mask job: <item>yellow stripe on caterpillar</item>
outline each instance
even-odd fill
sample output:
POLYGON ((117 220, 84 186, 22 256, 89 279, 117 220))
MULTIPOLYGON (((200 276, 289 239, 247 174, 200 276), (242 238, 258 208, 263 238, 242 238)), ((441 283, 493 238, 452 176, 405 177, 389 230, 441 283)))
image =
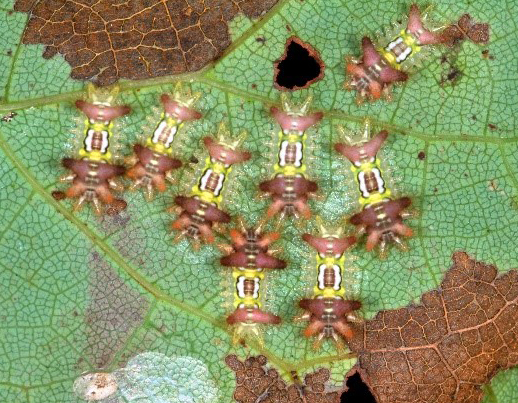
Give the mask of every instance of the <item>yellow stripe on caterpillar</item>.
POLYGON ((110 161, 112 157, 112 153, 108 151, 104 153, 101 153, 101 152, 97 150, 91 151, 87 151, 83 148, 81 149, 80 149, 78 153, 80 157, 84 159, 88 159, 94 161, 110 161))
MULTIPOLYGON (((417 53, 422 49, 418 44, 414 36, 406 31, 406 28, 400 31, 399 37, 407 47, 411 48, 411 52, 409 54, 415 55, 417 53)), ((383 47, 379 47, 375 50, 377 50, 379 54, 383 56, 387 63, 394 69, 401 70, 403 61, 398 62, 395 54, 389 50, 383 47)))
POLYGON ((146 147, 147 147, 151 150, 157 153, 164 154, 169 154, 169 156, 172 152, 172 150, 165 147, 163 143, 154 143, 150 137, 146 141, 146 147))

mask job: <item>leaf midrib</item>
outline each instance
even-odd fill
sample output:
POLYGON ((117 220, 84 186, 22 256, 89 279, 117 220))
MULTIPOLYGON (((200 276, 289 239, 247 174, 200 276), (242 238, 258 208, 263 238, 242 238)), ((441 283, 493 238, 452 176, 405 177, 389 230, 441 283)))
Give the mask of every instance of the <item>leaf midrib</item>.
MULTIPOLYGON (((359 115, 352 115, 338 111, 323 111, 327 119, 345 121, 355 123, 360 123, 368 116, 375 126, 383 127, 393 133, 410 137, 427 142, 466 142, 481 143, 501 145, 518 143, 518 137, 510 137, 502 138, 463 133, 459 135, 451 133, 446 133, 431 136, 421 132, 368 115, 363 116, 359 115)), ((67 93, 4 104, 0 104, 0 114, 18 110, 55 104, 72 101, 83 96, 83 91, 73 91, 67 93)), ((209 77, 201 76, 197 73, 192 74, 176 76, 177 80, 187 80, 196 78, 197 82, 206 84, 223 91, 240 97, 246 101, 258 101, 268 105, 274 103, 270 98, 252 93, 213 79, 209 77)), ((126 81, 120 84, 121 92, 130 91, 139 88, 147 88, 154 89, 171 83, 171 76, 166 79, 164 78, 149 80, 144 80, 138 83, 126 81)))

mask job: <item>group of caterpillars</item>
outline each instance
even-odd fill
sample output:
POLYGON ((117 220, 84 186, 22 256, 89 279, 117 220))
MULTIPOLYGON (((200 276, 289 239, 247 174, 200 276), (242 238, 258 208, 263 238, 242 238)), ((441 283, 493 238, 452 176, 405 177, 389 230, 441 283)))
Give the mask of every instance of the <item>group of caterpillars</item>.
MULTIPOLYGON (((259 338, 260 324, 280 324, 280 317, 262 309, 261 284, 267 269, 284 269, 287 263, 275 256, 270 246, 280 237, 279 231, 263 232, 264 223, 276 216, 292 216, 306 220, 312 216, 308 201, 318 190, 317 183, 309 179, 307 173, 307 130, 323 118, 323 112, 309 113, 311 97, 299 106, 294 106, 282 95, 282 109, 271 107, 270 113, 279 125, 276 159, 271 179, 261 182, 258 188, 273 199, 264 218, 258 225, 251 227, 244 225, 229 231, 231 244, 219 245, 226 255, 220 259, 221 264, 233 269, 234 310, 227 318, 227 323, 235 327, 234 338, 237 342, 250 335, 259 338)), ((73 172, 62 179, 73 183, 65 192, 54 191, 55 198, 76 198, 76 209, 88 202, 92 203, 96 212, 100 214, 104 205, 125 207, 125 203, 112 194, 124 190, 115 177, 125 174, 133 183, 129 189, 143 188, 148 199, 152 198, 154 190, 162 192, 167 188, 166 181, 173 181, 172 172, 183 164, 174 154, 178 146, 177 136, 186 123, 201 118, 202 114, 193 107, 200 94, 183 93, 179 85, 171 95, 163 94, 160 99, 164 110, 143 143, 133 145, 134 154, 125 160, 127 166, 115 165, 110 150, 114 129, 113 120, 130 112, 130 107, 114 104, 117 89, 101 91, 89 85, 88 100, 78 100, 75 106, 85 114, 83 140, 76 158, 63 158, 63 166, 73 172)), ((412 230, 402 221, 411 214, 404 210, 412 203, 408 197, 395 198, 388 186, 377 154, 389 135, 384 129, 371 138, 371 124, 367 119, 359 136, 341 129, 345 143, 335 143, 335 149, 350 162, 357 188, 360 211, 349 218, 350 223, 357 227, 357 236, 366 234, 366 248, 369 252, 377 247, 381 257, 385 256, 389 242, 406 249, 402 237, 412 236, 412 230)), ((350 323, 359 319, 354 314, 361 306, 361 302, 347 299, 343 278, 346 271, 345 252, 356 243, 356 236, 343 236, 342 228, 328 229, 319 221, 320 235, 304 233, 301 238, 316 251, 316 283, 312 297, 300 301, 299 306, 306 312, 297 319, 310 321, 304 332, 307 337, 316 336, 317 346, 326 338, 332 338, 339 347, 353 336, 350 323)), ((232 140, 223 122, 219 128, 217 138, 205 137, 203 142, 208 154, 199 178, 188 195, 176 196, 174 200, 178 217, 172 224, 172 229, 196 242, 215 242, 214 230, 231 221, 230 215, 221 208, 224 187, 234 166, 250 159, 251 153, 238 149, 245 135, 232 140)), ((425 45, 451 42, 455 36, 449 27, 437 34, 424 28, 417 6, 412 5, 407 27, 384 47, 375 47, 367 37, 362 40, 364 55, 360 62, 348 58, 346 70, 350 75, 347 87, 357 90, 359 97, 374 100, 387 93, 390 83, 407 79, 401 68, 425 45)))
MULTIPOLYGON (((324 117, 321 112, 309 113, 310 97, 301 106, 294 106, 282 95, 282 109, 272 106, 270 112, 280 126, 272 178, 260 183, 259 188, 273 199, 260 225, 229 230, 231 245, 218 245, 227 255, 221 258, 221 265, 232 268, 234 282, 234 312, 226 318, 228 323, 235 326, 235 339, 239 340, 249 335, 259 338, 259 324, 279 324, 281 318, 262 309, 261 284, 266 270, 286 268, 286 262, 274 256, 269 246, 281 236, 278 231, 267 233, 262 231, 263 225, 275 216, 291 216, 309 219, 312 215, 307 201, 318 189, 318 185, 307 177, 307 130, 324 117)), ((177 145, 177 135, 186 122, 201 118, 201 113, 192 108, 198 94, 184 94, 178 85, 173 94, 160 96, 163 112, 144 142, 133 146, 134 155, 126 159, 127 168, 114 164, 110 147, 113 137, 114 119, 129 113, 130 107, 114 104, 115 90, 103 91, 90 86, 87 100, 78 100, 75 106, 86 115, 81 145, 76 158, 64 158, 62 164, 73 172, 61 179, 73 182, 65 192, 54 192, 55 197, 77 198, 76 208, 90 201, 99 214, 104 205, 111 205, 119 201, 112 192, 119 192, 124 188, 115 178, 125 173, 133 182, 130 188, 143 188, 147 197, 151 198, 155 190, 162 192, 167 188, 166 181, 173 179, 172 172, 183 164, 172 155, 177 145)), ((393 199, 384 179, 377 154, 387 136, 386 130, 369 140, 370 124, 366 121, 363 136, 349 136, 349 144, 338 143, 335 148, 351 162, 358 186, 362 211, 351 217, 350 221, 367 234, 367 249, 372 250, 377 244, 384 255, 386 243, 393 241, 402 244, 399 235, 410 236, 412 231, 403 224, 404 210, 410 203, 409 198, 393 199)), ((243 134, 232 140, 224 124, 220 124, 218 138, 206 137, 202 140, 208 154, 198 179, 188 195, 177 195, 174 200, 179 217, 172 223, 172 228, 197 243, 215 241, 214 226, 230 222, 230 215, 222 210, 223 190, 234 165, 247 161, 252 155, 238 148, 243 139, 243 134)), ((302 318, 311 321, 304 333, 308 336, 317 335, 317 341, 330 336, 340 345, 338 334, 347 339, 351 337, 351 331, 347 323, 354 318, 353 311, 359 309, 361 303, 344 299, 345 291, 342 279, 345 268, 344 252, 356 242, 355 237, 341 237, 341 231, 326 230, 321 224, 322 235, 303 234, 302 238, 317 251, 317 283, 313 298, 301 300, 300 306, 308 312, 302 318)))

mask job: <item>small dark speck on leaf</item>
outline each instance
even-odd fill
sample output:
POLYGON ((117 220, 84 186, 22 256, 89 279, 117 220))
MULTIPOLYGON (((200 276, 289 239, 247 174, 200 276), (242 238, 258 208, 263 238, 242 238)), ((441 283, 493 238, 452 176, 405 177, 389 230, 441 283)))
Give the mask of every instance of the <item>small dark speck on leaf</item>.
POLYGON ((261 43, 263 45, 265 44, 266 40, 266 38, 262 37, 256 37, 256 42, 261 43))
POLYGON ((448 84, 455 85, 458 81, 462 75, 462 72, 457 68, 453 66, 452 66, 445 75, 442 76, 440 83, 442 87, 446 84, 448 84))
POLYGON ((476 115, 472 115, 471 117, 473 120, 477 120, 477 119, 476 115))
POLYGON ((490 123, 489 125, 488 123, 488 127, 492 130, 495 130, 499 128, 495 125, 490 123))
POLYGON ((459 71, 455 69, 451 71, 450 71, 447 76, 447 79, 451 81, 456 78, 459 73, 459 71))
POLYGON ((12 50, 9 50, 6 52, 7 56, 12 56, 12 52, 13 54, 12 50))
POLYGON ((426 155, 424 151, 420 151, 418 154, 418 159, 420 160, 424 160, 426 157, 426 155))
POLYGON ((254 89, 258 88, 257 87, 257 85, 255 84, 251 84, 251 88, 254 89))
POLYGON ((114 215, 118 214, 124 210, 125 210, 127 206, 127 202, 121 199, 117 199, 111 204, 109 208, 106 209, 106 214, 113 216, 114 215))
POLYGON ((292 30, 290 26, 291 25, 286 24, 286 28, 288 32, 291 32, 292 30))
POLYGON ((53 46, 47 46, 42 55, 43 58, 45 59, 49 59, 53 57, 57 54, 58 50, 58 48, 53 46))
POLYGON ((11 112, 6 115, 2 117, 1 121, 4 122, 11 122, 17 114, 16 112, 11 112))
POLYGON ((199 161, 195 156, 191 156, 189 160, 189 162, 193 164, 197 164, 199 161))
POLYGON ((482 53, 483 57, 489 59, 489 60, 493 60, 496 58, 488 51, 490 50, 484 50, 482 53))
POLYGON ((65 193, 61 191, 53 191, 51 194, 54 199, 60 201, 58 200, 62 200, 66 198, 65 193))

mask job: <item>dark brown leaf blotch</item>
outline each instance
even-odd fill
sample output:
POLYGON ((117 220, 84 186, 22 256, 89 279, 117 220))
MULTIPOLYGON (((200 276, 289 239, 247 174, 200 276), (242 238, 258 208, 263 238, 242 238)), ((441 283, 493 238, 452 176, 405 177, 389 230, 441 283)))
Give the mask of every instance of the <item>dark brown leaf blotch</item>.
POLYGON ((453 255, 454 264, 448 271, 439 289, 423 294, 420 304, 394 310, 380 312, 371 320, 355 325, 354 337, 349 346, 358 356, 359 371, 373 393, 378 403, 452 403, 456 402, 479 403, 483 396, 482 386, 500 371, 518 365, 518 272, 513 270, 499 276, 495 267, 475 261, 462 251, 453 255))
POLYGON ((42 44, 47 46, 42 57, 49 58, 60 52, 72 67, 71 76, 76 79, 91 80, 100 85, 109 85, 121 78, 140 79, 194 71, 198 70, 220 56, 231 42, 227 24, 240 13, 250 18, 258 18, 271 8, 278 0, 248 0, 237 2, 229 0, 222 0, 212 6, 201 0, 173 0, 129 1, 114 5, 113 0, 83 1, 62 0, 58 2, 52 1, 16 0, 15 10, 30 13, 30 18, 23 37, 24 44, 42 44))

